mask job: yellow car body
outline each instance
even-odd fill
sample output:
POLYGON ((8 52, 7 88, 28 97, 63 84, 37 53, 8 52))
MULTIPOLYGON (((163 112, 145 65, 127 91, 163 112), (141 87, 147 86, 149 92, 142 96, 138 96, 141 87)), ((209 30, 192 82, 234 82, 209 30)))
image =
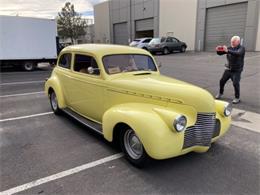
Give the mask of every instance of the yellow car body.
POLYGON ((53 71, 51 77, 45 82, 45 89, 46 95, 49 95, 51 90, 56 92, 59 109, 64 109, 68 108, 85 118, 102 127, 102 134, 106 140, 112 142, 120 131, 120 125, 124 124, 132 128, 142 143, 145 150, 149 156, 155 159, 165 159, 185 154, 192 151, 199 152, 206 152, 209 148, 211 143, 215 141, 227 132, 230 126, 231 120, 231 116, 225 116, 224 111, 228 103, 223 101, 215 100, 211 94, 203 89, 185 82, 161 75, 157 66, 157 71, 151 71, 123 72, 116 74, 109 74, 105 71, 103 60, 104 56, 123 54, 136 54, 148 56, 156 63, 152 55, 148 52, 142 49, 123 46, 95 44, 84 44, 82 45, 70 46, 63 49, 59 56, 70 53, 71 57, 71 66, 68 68, 59 67, 59 59, 56 66, 53 71), (74 71, 74 62, 76 54, 91 56, 96 61, 100 75, 92 75, 74 71), (173 125, 175 118, 180 115, 186 116, 187 124, 184 131, 177 132, 173 125), (214 120, 214 129, 209 132, 207 124, 212 122, 214 120), (208 139, 210 133, 210 142, 208 139))

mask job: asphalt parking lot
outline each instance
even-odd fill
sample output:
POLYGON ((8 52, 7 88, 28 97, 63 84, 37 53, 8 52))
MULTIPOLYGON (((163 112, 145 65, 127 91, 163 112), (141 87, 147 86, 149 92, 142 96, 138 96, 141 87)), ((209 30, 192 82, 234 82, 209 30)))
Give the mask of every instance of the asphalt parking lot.
MULTIPOLYGON (((248 128, 233 123, 230 130, 225 136, 212 146, 208 152, 202 154, 192 153, 176 158, 160 161, 154 161, 144 169, 138 169, 130 165, 116 148, 101 137, 72 119, 66 115, 58 116, 52 114, 48 99, 43 92, 44 79, 51 74, 51 68, 40 70, 32 72, 8 71, 1 72, 0 95, 1 106, 0 133, 0 194, 10 193, 29 194, 237 194, 260 194, 260 127, 257 120, 250 121, 252 128, 248 128)), ((219 79, 224 69, 225 58, 218 56, 213 53, 196 53, 188 52, 171 54, 166 56, 157 55, 156 60, 162 63, 161 73, 179 79, 198 85, 210 91, 214 96, 217 92, 219 79)), ((242 77, 241 86, 241 104, 233 106, 237 109, 252 113, 255 118, 259 120, 260 108, 260 53, 247 53, 245 67, 242 77)), ((224 99, 232 102, 233 94, 233 84, 227 83, 224 99)))

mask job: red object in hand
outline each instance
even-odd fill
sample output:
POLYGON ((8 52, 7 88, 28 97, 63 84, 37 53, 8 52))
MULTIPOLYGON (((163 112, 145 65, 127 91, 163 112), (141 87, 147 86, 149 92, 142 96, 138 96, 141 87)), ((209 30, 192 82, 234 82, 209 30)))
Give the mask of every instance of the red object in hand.
POLYGON ((216 49, 217 53, 219 51, 220 52, 224 52, 225 51, 223 46, 217 46, 216 49))
POLYGON ((226 52, 224 48, 224 46, 217 46, 216 49, 217 54, 220 55, 226 54, 226 52))

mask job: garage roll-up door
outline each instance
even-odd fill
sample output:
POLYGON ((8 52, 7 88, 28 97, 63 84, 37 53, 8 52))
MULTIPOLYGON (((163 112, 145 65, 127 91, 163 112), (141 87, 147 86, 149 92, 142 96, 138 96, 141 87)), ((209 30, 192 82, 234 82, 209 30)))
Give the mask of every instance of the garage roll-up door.
POLYGON ((135 22, 136 27, 136 31, 142 31, 153 30, 154 28, 154 22, 153 18, 148 19, 138 20, 135 22))
POLYGON ((210 51, 214 50, 217 45, 221 45, 225 44, 226 45, 230 44, 230 39, 233 35, 237 35, 241 37, 242 38, 244 38, 246 22, 247 10, 248 3, 238 3, 240 4, 235 4, 222 6, 218 7, 210 8, 207 9, 206 19, 206 23, 205 42, 205 49, 206 51, 210 51))
POLYGON ((114 39, 114 43, 116 44, 120 44, 127 45, 128 43, 128 36, 127 23, 126 22, 122 23, 114 24, 114 30, 113 28, 114 35, 113 33, 114 39))

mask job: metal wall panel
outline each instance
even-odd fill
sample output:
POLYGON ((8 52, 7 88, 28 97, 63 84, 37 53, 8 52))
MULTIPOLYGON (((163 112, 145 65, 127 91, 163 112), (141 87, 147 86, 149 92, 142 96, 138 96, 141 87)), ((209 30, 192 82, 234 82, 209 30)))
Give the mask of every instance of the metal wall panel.
POLYGON ((244 39, 245 35, 246 24, 247 14, 247 10, 248 4, 246 3, 238 3, 240 4, 235 4, 216 7, 207 9, 205 31, 206 31, 205 36, 205 49, 206 51, 210 51, 214 50, 217 45, 224 44, 228 45, 230 41, 230 39, 233 35, 237 35, 244 39))
POLYGON ((128 43, 128 35, 127 22, 123 22, 125 23, 121 23, 115 24, 113 25, 114 41, 115 44, 120 44, 127 45, 128 43))
POLYGON ((154 19, 152 18, 148 19, 138 20, 136 22, 135 29, 136 27, 136 31, 140 31, 153 30, 154 28, 154 19))

